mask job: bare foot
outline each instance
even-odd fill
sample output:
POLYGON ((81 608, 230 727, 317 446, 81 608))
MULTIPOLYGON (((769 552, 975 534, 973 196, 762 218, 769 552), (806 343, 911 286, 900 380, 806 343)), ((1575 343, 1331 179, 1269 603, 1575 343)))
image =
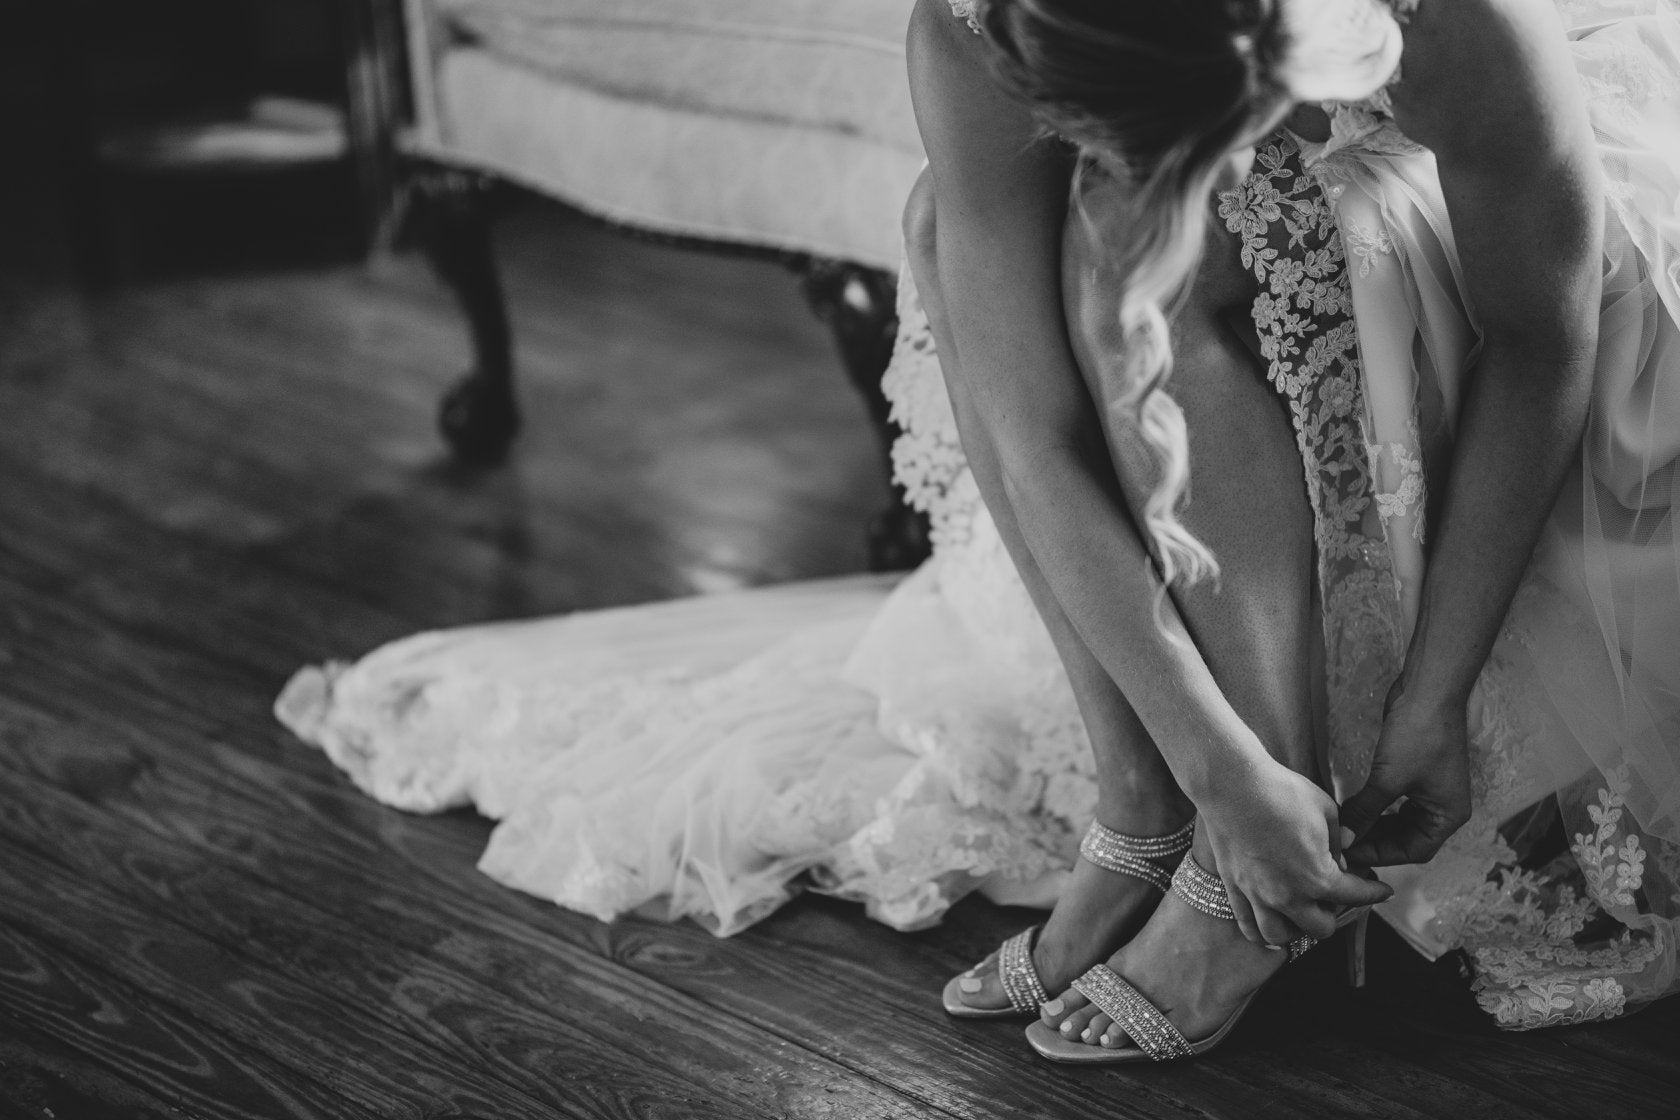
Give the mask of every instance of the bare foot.
MULTIPOLYGON (((1288 961, 1285 951, 1247 942, 1235 921, 1211 917, 1194 909, 1175 893, 1169 892, 1139 933, 1120 947, 1106 964, 1160 1010, 1186 1038, 1193 1042, 1209 1037, 1228 1020, 1237 1007, 1288 961)), ((1133 1045, 1124 1030, 1070 987, 1041 1009, 1042 1022, 1069 1039, 1113 1049, 1133 1045)))
MULTIPOLYGON (((1138 877, 1106 870, 1082 858, 1075 863, 1069 882, 1033 946, 1032 962, 1048 992, 1058 992, 1087 969, 1107 957, 1141 929, 1162 897, 1159 891, 1138 877)), ((965 1004, 976 1009, 999 1010, 1012 1006, 999 978, 996 951, 960 977, 957 997, 965 1004)), ((1177 857, 1164 862, 1168 870, 1177 857)))

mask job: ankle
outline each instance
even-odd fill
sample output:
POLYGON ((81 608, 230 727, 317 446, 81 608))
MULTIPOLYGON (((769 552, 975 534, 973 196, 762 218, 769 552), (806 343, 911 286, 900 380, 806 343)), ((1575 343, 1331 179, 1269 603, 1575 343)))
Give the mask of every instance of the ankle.
POLYGON ((1187 858, 1193 858, 1202 869, 1216 876, 1220 874, 1212 845, 1210 833, 1200 820, 1198 824, 1187 858))
POLYGON ((1123 834, 1140 838, 1162 836, 1176 832, 1195 817, 1195 806, 1176 788, 1164 791, 1158 786, 1145 789, 1118 790, 1106 788, 1100 790, 1094 819, 1104 827, 1123 834))

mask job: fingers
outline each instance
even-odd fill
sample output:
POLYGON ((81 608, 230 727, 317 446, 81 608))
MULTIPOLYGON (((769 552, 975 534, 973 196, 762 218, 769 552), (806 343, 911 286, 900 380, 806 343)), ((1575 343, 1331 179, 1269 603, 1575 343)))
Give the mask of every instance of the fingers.
POLYGON ((1323 902, 1344 908, 1379 904, 1393 895, 1393 889, 1384 883, 1347 872, 1342 872, 1325 888, 1323 902))
MULTIPOLYGON (((1383 813, 1399 796, 1398 792, 1389 789, 1383 784, 1373 778, 1361 789, 1349 797, 1340 808, 1339 824, 1358 838, 1362 837, 1376 824, 1383 813)), ((1356 858, 1357 843, 1346 851, 1347 858, 1356 858)))
POLYGON ((1227 884, 1226 888, 1228 899, 1241 931, 1246 939, 1255 944, 1265 944, 1265 939, 1258 926, 1254 911, 1245 896, 1233 889, 1227 884))
POLYGON ((1255 908, 1254 912, 1257 925, 1266 943, 1274 947, 1286 946, 1301 934, 1296 924, 1279 911, 1263 906, 1255 908))
POLYGON ((1291 911, 1289 917, 1299 933, 1320 940, 1330 937, 1336 930, 1336 915, 1324 905, 1314 904, 1291 911))
POLYGON ((1387 866, 1424 862, 1433 857, 1465 821, 1461 816, 1437 811, 1418 801, 1408 801, 1395 812, 1379 818, 1348 852, 1349 858, 1369 866, 1387 866))

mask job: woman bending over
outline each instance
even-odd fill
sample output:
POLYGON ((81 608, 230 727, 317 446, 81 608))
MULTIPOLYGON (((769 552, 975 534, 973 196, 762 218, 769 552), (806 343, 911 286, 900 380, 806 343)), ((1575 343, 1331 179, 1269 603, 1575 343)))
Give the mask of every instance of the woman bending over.
POLYGON ((919 0, 909 34, 911 86, 930 164, 909 205, 899 341, 884 386, 905 433, 894 450, 897 478, 934 523, 935 557, 904 581, 859 577, 414 636, 349 665, 302 671, 278 702, 281 717, 383 801, 421 811, 471 803, 500 821, 479 867, 503 882, 604 919, 631 911, 692 918, 727 936, 770 914, 804 884, 853 900, 894 928, 925 928, 968 892, 1055 910, 945 991, 954 1015, 1025 1015, 1041 1051, 1078 1060, 1181 1056, 1211 1044, 1285 960, 1370 905, 1422 953, 1468 952, 1478 999, 1503 1025, 1520 1028, 1614 1016, 1673 989, 1680 890, 1680 566, 1672 512, 1680 421, 1680 26, 1670 0, 1180 0, 919 0))
MULTIPOLYGON (((1033 1045, 1064 1060, 1177 1056, 1220 1032, 1297 947, 1333 931, 1341 915, 1391 894, 1355 872, 1377 865, 1404 896, 1384 907, 1426 952, 1463 938, 1439 874, 1417 870, 1459 832, 1459 848, 1504 849, 1515 825, 1592 802, 1627 825, 1574 836, 1580 893, 1627 923, 1620 943, 1586 952, 1547 1007, 1489 986, 1493 1011, 1518 1026, 1600 1013, 1629 987, 1649 996, 1673 984, 1672 901, 1627 889, 1642 872, 1673 885, 1680 628, 1669 486, 1680 425, 1674 213, 1640 214, 1676 182, 1675 14, 1659 6, 1595 33, 1567 32, 1552 5, 1521 0, 1431 0, 1389 8, 1366 0, 1257 0, 1166 5, 1092 0, 985 0, 974 6, 922 0, 910 29, 910 73, 929 164, 906 212, 908 256, 975 483, 1067 669, 1096 756, 1098 826, 1051 918, 957 980, 945 997, 953 1014, 1041 1012, 1033 1045), (1584 93, 1608 52, 1654 79, 1590 107, 1584 93), (1164 899, 1158 892, 1192 818, 1195 845, 1164 899), (1642 870, 1641 829, 1666 858, 1642 870)), ((1518 933, 1546 890, 1538 880, 1478 915, 1490 946, 1507 924, 1507 983, 1548 956, 1518 933)))

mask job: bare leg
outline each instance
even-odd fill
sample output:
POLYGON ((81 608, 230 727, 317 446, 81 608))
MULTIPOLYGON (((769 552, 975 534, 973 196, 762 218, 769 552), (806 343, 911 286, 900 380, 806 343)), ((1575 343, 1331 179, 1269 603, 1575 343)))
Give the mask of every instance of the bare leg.
MULTIPOLYGON (((1260 376, 1250 350, 1226 325, 1234 298, 1246 301, 1253 283, 1239 267, 1232 243, 1216 232, 1188 301, 1173 320, 1175 367, 1171 391, 1184 412, 1190 435, 1192 494, 1184 521, 1215 553, 1223 573, 1218 587, 1204 585, 1174 594, 1178 606, 1218 685, 1274 757, 1300 773, 1317 776, 1310 667, 1314 662, 1312 524, 1298 451, 1288 418, 1260 376)), ((1235 923, 1208 918, 1170 894, 1136 938, 1120 949, 1108 963, 1156 1004, 1193 1040, 1211 1033, 1246 995, 1282 964, 1282 954, 1245 941, 1235 923)), ((1066 246, 1069 305, 1075 325, 1075 350, 1094 393, 1101 393, 1114 353, 1112 318, 1118 295, 1104 269, 1100 239, 1122 233, 1102 230, 1100 197, 1091 208, 1099 218, 1094 232, 1070 222, 1066 246)), ((1106 1033, 1110 1023, 1075 993, 1047 1004, 1045 1021, 1092 1042, 1106 1033)), ((1205 833, 1199 829, 1194 855, 1210 871, 1215 866, 1205 833)), ((1115 1030, 1111 1044, 1124 1045, 1124 1036, 1115 1030)))
MULTIPOLYGON (((1190 819, 1193 810, 1131 706, 1074 629, 1039 570, 1006 503, 989 500, 988 507, 1021 578, 1045 622, 1064 665, 1093 748, 1099 795, 1096 819, 1106 826, 1129 834, 1156 835, 1174 831, 1190 819)), ((1081 860, 1034 947, 1034 964, 1050 991, 1056 991, 1135 934, 1160 897, 1140 880, 1106 871, 1081 860)), ((943 337, 946 327, 932 246, 934 217, 932 191, 925 177, 918 183, 907 212, 906 238, 923 303, 942 354, 955 352, 943 337)), ((1002 493, 998 455, 979 430, 964 433, 964 453, 984 494, 1002 493)), ((1009 1006, 990 958, 975 968, 962 998, 973 1006, 988 1008, 1009 1006)))

